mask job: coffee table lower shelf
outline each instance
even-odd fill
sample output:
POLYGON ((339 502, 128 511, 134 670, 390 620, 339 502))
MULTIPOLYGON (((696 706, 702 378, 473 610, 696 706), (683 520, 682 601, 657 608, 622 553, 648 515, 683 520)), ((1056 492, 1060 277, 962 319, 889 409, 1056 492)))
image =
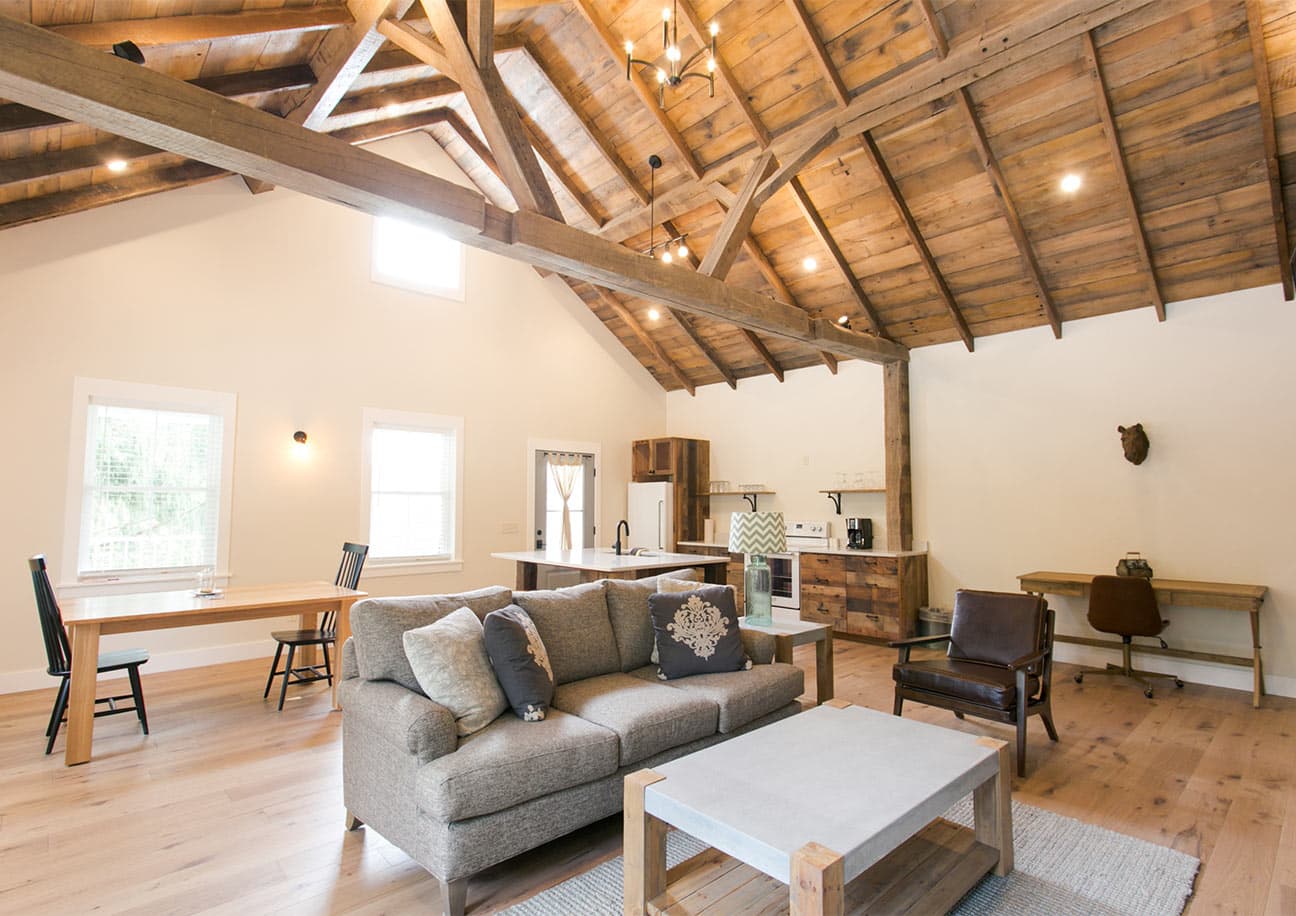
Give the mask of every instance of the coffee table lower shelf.
MULTIPOLYGON (((844 887, 847 914, 912 914, 922 916, 947 912, 988 873, 992 873, 1000 857, 997 849, 976 841, 973 830, 938 818, 844 887)), ((668 871, 666 892, 648 902, 647 912, 667 916, 687 916, 760 913, 775 916, 789 912, 789 886, 717 850, 708 849, 668 871)))

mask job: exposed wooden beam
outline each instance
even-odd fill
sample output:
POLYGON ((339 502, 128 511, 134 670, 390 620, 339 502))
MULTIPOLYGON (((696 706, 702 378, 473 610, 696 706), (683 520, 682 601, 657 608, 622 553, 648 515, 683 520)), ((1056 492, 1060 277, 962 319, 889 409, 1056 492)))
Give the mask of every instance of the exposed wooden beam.
POLYGON ((789 184, 798 207, 817 239, 827 252, 846 284, 857 306, 867 319, 874 331, 882 338, 888 337, 878 313, 857 279, 849 262, 837 244, 801 182, 794 178, 789 184))
POLYGON ((754 331, 746 328, 739 328, 741 333, 755 351, 764 364, 781 384, 785 379, 785 372, 772 353, 754 331))
POLYGON ((657 341, 649 335, 627 307, 612 293, 596 285, 590 284, 601 301, 616 314, 619 319, 626 325, 640 342, 662 366, 669 375, 673 376, 690 395, 696 395, 696 386, 680 368, 657 341))
POLYGON ((494 67, 494 25, 495 11, 494 0, 466 0, 466 26, 464 34, 468 48, 479 67, 494 67))
MULTIPOLYGON (((1107 137, 1112 160, 1117 176, 1120 194, 1157 318, 1163 322, 1166 318, 1166 308, 1153 263, 1151 251, 1133 189, 1111 104, 1110 97, 1092 34, 1087 31, 1082 38, 1087 64, 1090 69, 1098 111, 1107 137)), ((1279 193, 1279 207, 1282 200, 1279 193)), ((1290 282, 1290 272, 1286 275, 1290 282)))
POLYGON ((931 252, 877 146, 870 133, 866 132, 859 137, 866 156, 886 190, 889 198, 906 231, 910 241, 938 292, 955 328, 969 352, 974 351, 974 339, 969 327, 931 252))
POLYGON ((1048 322, 1056 338, 1062 337, 1062 323, 1060 315, 1052 299, 1035 256, 1028 237, 1007 187, 1005 179, 976 113, 970 94, 966 88, 961 88, 954 93, 956 102, 961 111, 993 189, 999 200, 1005 221, 1014 239, 1027 274, 1033 285, 1048 322))
POLYGON ((941 27, 931 0, 917 0, 916 4, 921 16, 925 28, 932 42, 933 48, 938 58, 942 59, 946 57, 949 51, 948 42, 941 27))
POLYGON ((597 229, 606 221, 589 195, 585 190, 579 187, 566 171, 566 163, 558 156, 550 153, 537 125, 525 116, 525 109, 515 101, 516 106, 523 123, 528 139, 537 156, 543 161, 555 178, 563 187, 582 212, 597 229))
POLYGON ((324 37, 311 60, 311 66, 319 81, 305 97, 282 113, 288 120, 312 130, 320 130, 335 107, 386 40, 375 28, 394 2, 393 17, 400 18, 411 4, 413 0, 349 0, 348 7, 354 20, 349 27, 332 31, 324 37))
POLYGON ((143 48, 147 47, 216 40, 250 35, 292 31, 313 31, 349 25, 354 21, 351 13, 344 4, 312 7, 254 10, 230 13, 165 16, 156 18, 85 22, 51 26, 49 30, 86 46, 103 50, 109 49, 117 42, 128 40, 143 48))
MULTIPOLYGON (((717 47, 715 57, 716 66, 715 76, 722 88, 738 106, 748 127, 753 133, 758 144, 764 148, 770 141, 770 133, 753 107, 747 94, 738 83, 717 47)), ((676 0, 678 9, 688 30, 702 47, 708 46, 711 40, 708 26, 703 23, 692 6, 691 0, 676 0)))
POLYGON ((1258 0, 1246 0, 1246 15, 1259 103, 1263 144, 1281 281, 1285 300, 1290 301, 1296 298, 1296 289, 1293 285, 1292 256, 1286 217, 1271 87, 1269 78, 1268 59, 1264 41, 1262 8, 1258 0))
POLYGON ((807 38, 813 58, 838 105, 845 107, 850 101, 850 94, 831 58, 814 24, 811 16, 802 0, 786 0, 786 3, 803 35, 807 38))
POLYGON ((334 137, 350 144, 363 144, 426 129, 446 121, 445 114, 451 109, 441 108, 400 117, 371 122, 363 125, 339 129, 329 134, 334 137))
MULTIPOLYGON (((681 163, 693 178, 701 178, 703 171, 679 130, 659 104, 656 90, 650 87, 637 70, 631 70, 630 84, 645 107, 652 115, 665 133, 676 155, 681 163)), ((573 5, 596 33, 613 63, 620 69, 624 66, 624 56, 623 43, 615 37, 588 0, 572 0, 573 5)))
MULTIPOLYGON (((307 89, 315 83, 315 78, 309 67, 301 64, 287 67, 195 79, 188 83, 229 98, 238 98, 280 91, 307 89)), ((0 104, 0 137, 8 133, 25 131, 67 123, 67 119, 23 104, 0 104)))
POLYGON ((520 207, 540 213, 560 221, 562 214, 532 148, 511 96, 491 58, 476 61, 449 7, 446 0, 421 0, 435 33, 449 59, 454 77, 458 80, 484 134, 506 177, 505 183, 520 207))
POLYGON ((439 42, 413 28, 407 21, 384 19, 377 24, 377 29, 385 38, 415 57, 447 76, 451 75, 451 65, 444 48, 439 42))
POLYGON ((112 133, 359 210, 374 215, 392 216, 425 226, 475 247, 701 315, 875 363, 908 360, 908 349, 891 341, 836 329, 785 303, 690 272, 659 264, 610 241, 525 210, 512 215, 487 203, 479 193, 244 105, 233 102, 113 56, 88 49, 30 25, 0 15, 0 96, 112 133))
POLYGON ((700 273, 723 279, 728 275, 749 232, 761 202, 756 195, 763 181, 778 166, 771 151, 767 151, 759 155, 748 171, 747 176, 733 206, 727 213, 699 267, 700 273))
MULTIPOLYGON (((701 335, 688 315, 675 308, 666 309, 671 317, 690 338, 705 357, 722 376, 731 389, 736 389, 737 384, 736 376, 719 354, 701 335)), ((663 227, 670 237, 679 237, 681 234, 675 224, 668 220, 663 223, 663 227)), ((688 260, 691 267, 696 270, 698 261, 695 253, 690 249, 688 260)))
POLYGON ((886 475, 887 533, 887 550, 913 550, 913 519, 910 429, 910 398, 908 364, 889 364, 884 369, 884 443, 886 475))
MULTIPOLYGON (((370 91, 347 97, 338 103, 324 129, 330 133, 344 127, 352 127, 375 120, 387 120, 391 109, 412 107, 424 110, 443 106, 450 98, 459 94, 461 89, 458 83, 446 77, 437 77, 410 84, 394 86, 388 89, 370 91)), ((417 112, 406 110, 405 114, 412 114, 417 112)))
POLYGON ((91 168, 103 168, 111 159, 128 162, 164 153, 154 147, 128 140, 113 138, 104 142, 10 159, 0 159, 0 187, 31 181, 91 168))

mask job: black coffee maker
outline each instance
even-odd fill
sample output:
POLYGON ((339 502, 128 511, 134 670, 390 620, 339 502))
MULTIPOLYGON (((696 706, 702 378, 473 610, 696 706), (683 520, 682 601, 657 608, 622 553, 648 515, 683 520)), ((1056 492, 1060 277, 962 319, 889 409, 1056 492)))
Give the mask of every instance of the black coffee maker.
POLYGON ((847 547, 851 549, 858 549, 865 550, 872 549, 873 541, 872 520, 868 518, 855 518, 845 518, 847 537, 847 547))

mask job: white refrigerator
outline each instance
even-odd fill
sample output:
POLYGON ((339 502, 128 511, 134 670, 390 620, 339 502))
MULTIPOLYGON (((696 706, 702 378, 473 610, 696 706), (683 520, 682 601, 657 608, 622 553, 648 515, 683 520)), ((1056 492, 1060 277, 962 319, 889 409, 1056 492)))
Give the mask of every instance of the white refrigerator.
POLYGON ((627 520, 630 526, 630 534, 628 541, 630 548, 675 551, 672 484, 668 482, 652 482, 648 483, 629 483, 628 488, 628 503, 627 520))

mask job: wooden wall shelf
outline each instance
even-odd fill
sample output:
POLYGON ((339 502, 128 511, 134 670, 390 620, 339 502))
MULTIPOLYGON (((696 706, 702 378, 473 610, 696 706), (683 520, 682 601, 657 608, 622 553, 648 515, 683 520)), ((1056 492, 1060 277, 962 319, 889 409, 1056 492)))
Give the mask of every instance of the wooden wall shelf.
POLYGON ((844 494, 877 493, 887 493, 886 488, 841 488, 823 489, 817 491, 828 496, 835 506, 836 515, 842 515, 841 499, 844 494))
POLYGON ((761 495, 774 495, 776 491, 768 490, 761 490, 757 491, 749 490, 734 490, 730 491, 714 491, 709 494, 711 496, 740 496, 748 501, 753 512, 757 511, 758 497, 761 495))

